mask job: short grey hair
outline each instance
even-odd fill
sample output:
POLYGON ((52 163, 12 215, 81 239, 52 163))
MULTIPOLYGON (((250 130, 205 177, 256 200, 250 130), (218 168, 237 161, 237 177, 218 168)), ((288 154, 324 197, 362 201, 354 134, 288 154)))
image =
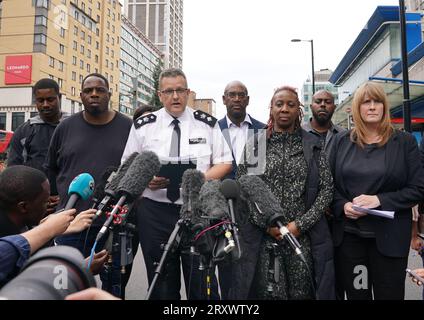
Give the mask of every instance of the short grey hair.
POLYGON ((161 83, 163 78, 171 78, 180 76, 184 78, 187 86, 187 80, 186 76, 182 70, 178 68, 170 68, 162 71, 159 76, 159 87, 161 83))

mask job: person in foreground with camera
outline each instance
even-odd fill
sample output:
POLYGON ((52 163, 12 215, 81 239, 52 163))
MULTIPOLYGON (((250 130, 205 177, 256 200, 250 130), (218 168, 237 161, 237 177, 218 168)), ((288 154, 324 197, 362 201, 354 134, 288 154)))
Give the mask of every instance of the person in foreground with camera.
MULTIPOLYGON (((70 233, 79 232, 87 228, 91 223, 95 210, 86 210, 75 216, 76 210, 72 209, 53 214, 43 219, 47 211, 47 204, 50 194, 50 187, 46 176, 39 170, 24 166, 14 166, 4 170, 0 175, 0 238, 0 274, 0 286, 15 276, 31 254, 41 248, 58 235, 70 233), (27 232, 28 227, 37 226, 27 232)), ((94 274, 101 268, 107 256, 106 251, 102 251, 95 255, 91 270, 94 274)))

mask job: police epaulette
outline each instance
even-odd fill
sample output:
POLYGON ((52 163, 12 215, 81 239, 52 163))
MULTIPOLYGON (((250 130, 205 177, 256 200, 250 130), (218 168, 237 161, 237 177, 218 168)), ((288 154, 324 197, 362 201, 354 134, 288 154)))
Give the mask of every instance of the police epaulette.
POLYGON ((146 114, 148 115, 141 116, 134 121, 134 125, 136 129, 138 129, 144 125, 146 124, 155 122, 157 118, 157 116, 153 114, 146 114))
POLYGON ((209 114, 204 112, 200 110, 196 110, 194 113, 194 115, 195 119, 205 123, 212 127, 214 127, 217 121, 217 119, 209 114))

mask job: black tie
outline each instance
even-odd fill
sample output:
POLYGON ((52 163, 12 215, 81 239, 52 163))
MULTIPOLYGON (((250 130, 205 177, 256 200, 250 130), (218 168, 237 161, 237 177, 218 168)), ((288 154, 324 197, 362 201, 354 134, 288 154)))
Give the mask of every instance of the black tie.
POLYGON ((179 121, 178 119, 174 119, 172 122, 173 125, 174 123, 174 129, 172 133, 171 145, 170 150, 169 156, 172 157, 179 157, 180 155, 180 143, 181 133, 179 125, 179 121))
MULTIPOLYGON (((179 120, 175 118, 172 122, 173 125, 174 123, 174 129, 172 133, 171 145, 170 150, 169 156, 172 157, 179 157, 180 155, 180 147, 181 133, 179 125, 179 120)), ((167 189, 167 198, 173 203, 179 199, 180 195, 179 185, 174 184, 171 182, 167 189)))

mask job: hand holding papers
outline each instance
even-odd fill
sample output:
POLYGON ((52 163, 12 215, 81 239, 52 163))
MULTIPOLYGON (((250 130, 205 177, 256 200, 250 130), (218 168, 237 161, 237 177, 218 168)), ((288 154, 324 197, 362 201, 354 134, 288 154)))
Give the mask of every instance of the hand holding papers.
POLYGON ((357 211, 360 212, 369 214, 386 218, 393 219, 394 219, 394 211, 387 211, 377 210, 360 207, 361 206, 352 205, 352 208, 357 211))

